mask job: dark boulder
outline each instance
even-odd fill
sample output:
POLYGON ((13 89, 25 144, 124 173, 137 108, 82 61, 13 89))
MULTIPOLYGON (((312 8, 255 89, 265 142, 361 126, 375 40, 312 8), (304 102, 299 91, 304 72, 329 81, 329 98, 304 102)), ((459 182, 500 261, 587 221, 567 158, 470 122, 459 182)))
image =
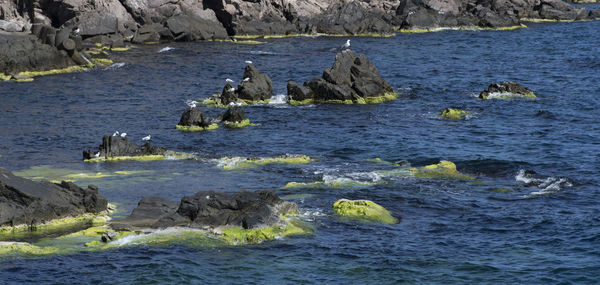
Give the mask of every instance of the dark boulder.
POLYGON ((394 28, 391 22, 391 17, 380 11, 374 10, 364 6, 360 1, 336 1, 331 4, 323 13, 315 17, 310 21, 313 29, 319 33, 334 34, 349 34, 353 35, 364 34, 390 34, 394 32, 394 28))
POLYGON ((178 15, 167 19, 167 26, 174 36, 176 40, 194 41, 201 40, 205 40, 222 39, 227 37, 227 33, 224 27, 218 22, 200 18, 190 15, 178 15))
POLYGON ((148 140, 144 145, 140 146, 131 141, 127 138, 123 138, 116 136, 105 135, 98 151, 87 150, 83 152, 83 159, 104 158, 127 156, 161 155, 165 155, 167 151, 165 148, 151 145, 148 140))
POLYGON ((183 126, 197 126, 206 128, 207 127, 211 124, 211 120, 197 107, 193 107, 188 109, 184 111, 178 124, 178 125, 183 126))
POLYGON ((64 182, 57 184, 46 181, 37 182, 15 176, 9 171, 0 167, 0 226, 7 226, 28 225, 32 226, 55 219, 78 216, 89 213, 96 214, 107 210, 107 200, 98 193, 98 188, 91 185, 84 189, 70 182, 64 182))
POLYGON ((334 64, 323 72, 322 78, 316 78, 304 84, 304 87, 299 86, 294 82, 288 82, 288 96, 290 100, 299 101, 310 99, 311 97, 317 102, 354 103, 359 103, 378 102, 377 98, 386 98, 387 94, 393 92, 391 85, 381 77, 377 69, 371 61, 364 55, 357 56, 353 51, 346 49, 336 55, 334 64))
POLYGON ((229 83, 227 83, 223 88, 222 92, 220 95, 220 104, 224 105, 228 105, 231 103, 236 103, 239 101, 238 94, 234 87, 229 83))
POLYGON ((28 35, 17 33, 11 34, 0 33, 0 73, 16 73, 22 71, 34 71, 64 68, 75 64, 66 52, 57 50, 54 46, 44 44, 33 35, 28 35))
POLYGON ((228 108, 221 116, 222 121, 225 122, 234 123, 238 123, 248 119, 241 108, 237 106, 233 106, 233 107, 228 108))
POLYGON ((172 202, 159 198, 144 198, 128 218, 115 221, 111 226, 116 229, 156 228, 179 226, 197 228, 213 228, 221 226, 235 226, 247 229, 271 226, 279 222, 282 214, 295 212, 299 211, 295 203, 283 201, 272 191, 263 190, 255 192, 241 191, 233 194, 210 191, 203 191, 190 196, 183 197, 178 207, 174 208, 172 202))
POLYGON ((524 87, 515 82, 510 82, 506 81, 508 82, 503 82, 499 84, 495 83, 490 84, 486 90, 482 91, 479 95, 479 99, 487 99, 490 94, 495 93, 505 93, 524 96, 531 97, 536 97, 531 89, 524 87))
POLYGON ((244 79, 241 84, 238 85, 237 92, 240 99, 253 102, 268 100, 273 96, 273 84, 269 76, 263 73, 260 73, 256 67, 252 64, 248 64, 245 68, 243 77, 244 79))

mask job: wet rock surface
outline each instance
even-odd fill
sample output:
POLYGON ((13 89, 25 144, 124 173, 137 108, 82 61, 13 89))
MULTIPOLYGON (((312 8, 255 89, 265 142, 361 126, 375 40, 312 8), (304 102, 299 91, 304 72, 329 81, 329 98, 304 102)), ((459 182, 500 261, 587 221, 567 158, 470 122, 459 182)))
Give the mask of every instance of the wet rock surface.
POLYGON ((84 189, 72 183, 63 181, 62 183, 56 184, 46 181, 38 182, 15 176, 9 171, 0 167, 0 227, 7 226, 28 225, 33 228, 38 224, 61 218, 73 217, 89 213, 96 214, 107 210, 107 200, 99 194, 96 186, 91 185, 84 189))
POLYGON ((488 98, 492 94, 501 94, 505 93, 525 96, 536 97, 531 89, 524 87, 515 82, 506 81, 508 82, 503 82, 499 84, 495 83, 490 84, 486 90, 482 91, 479 95, 479 99, 484 99, 488 98))
POLYGON ((240 227, 244 229, 249 229, 272 226, 280 222, 282 214, 298 212, 298 206, 294 203, 283 201, 272 191, 265 190, 254 192, 242 191, 232 194, 213 191, 202 191, 190 196, 183 197, 178 206, 165 199, 153 197, 142 199, 130 216, 124 219, 115 221, 111 224, 112 229, 125 230, 133 230, 139 228, 189 227, 202 229, 226 226, 240 227))
POLYGON ((165 148, 151 145, 148 140, 144 145, 140 146, 125 137, 105 135, 103 138, 102 142, 97 151, 91 150, 87 150, 83 151, 83 159, 106 158, 128 156, 162 155, 164 155, 168 152, 165 148))
POLYGON ((202 127, 206 128, 206 127, 210 126, 211 122, 210 118, 203 113, 198 107, 194 107, 188 109, 184 111, 178 124, 178 125, 183 126, 191 126, 189 127, 195 126, 202 127))

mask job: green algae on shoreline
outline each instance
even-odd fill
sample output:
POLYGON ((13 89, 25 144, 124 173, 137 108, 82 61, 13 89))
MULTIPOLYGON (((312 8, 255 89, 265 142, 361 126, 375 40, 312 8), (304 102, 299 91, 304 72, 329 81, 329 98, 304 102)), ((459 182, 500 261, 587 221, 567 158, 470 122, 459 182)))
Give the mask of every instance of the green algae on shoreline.
POLYGON ((193 154, 184 153, 171 151, 167 151, 165 154, 151 155, 129 156, 100 157, 88 159, 84 159, 85 162, 108 162, 129 161, 146 161, 167 160, 171 160, 190 159, 196 156, 193 154))
POLYGON ((206 131, 218 129, 218 125, 214 123, 206 127, 198 126, 190 126, 176 125, 175 129, 182 131, 189 132, 206 131))
POLYGON ((336 104, 347 105, 356 104, 360 105, 369 104, 378 104, 395 100, 400 96, 396 93, 392 92, 388 92, 381 96, 360 98, 355 101, 351 100, 329 100, 307 99, 298 101, 293 99, 288 100, 288 104, 295 106, 299 106, 315 104, 336 104))

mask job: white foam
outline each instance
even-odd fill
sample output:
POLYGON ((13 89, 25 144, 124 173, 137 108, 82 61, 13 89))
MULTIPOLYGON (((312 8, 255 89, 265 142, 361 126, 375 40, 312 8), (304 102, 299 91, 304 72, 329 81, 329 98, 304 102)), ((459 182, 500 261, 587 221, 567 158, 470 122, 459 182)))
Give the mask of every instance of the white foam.
POLYGON ((270 105, 279 105, 286 104, 287 102, 287 95, 283 94, 278 94, 280 95, 276 95, 272 96, 269 102, 270 105))
POLYGON ((499 99, 516 98, 520 98, 525 97, 521 94, 514 93, 508 92, 491 92, 487 94, 487 99, 499 99))
POLYGON ((111 65, 105 68, 107 70, 111 70, 118 69, 126 65, 126 63, 124 62, 117 62, 119 63, 114 63, 111 65))
POLYGON ((161 53, 169 51, 174 50, 174 48, 168 46, 166 47, 165 47, 159 50, 158 53, 161 53))

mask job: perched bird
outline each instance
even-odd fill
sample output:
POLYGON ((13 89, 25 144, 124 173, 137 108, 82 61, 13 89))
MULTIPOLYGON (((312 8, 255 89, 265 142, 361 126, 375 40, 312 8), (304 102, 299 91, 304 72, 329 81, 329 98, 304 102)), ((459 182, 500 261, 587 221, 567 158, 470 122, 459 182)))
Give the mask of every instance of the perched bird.
POLYGON ((151 139, 151 135, 149 135, 144 137, 141 139, 144 141, 149 141, 151 139))
POLYGON ((247 77, 243 79, 243 82, 246 82, 250 80, 250 79, 251 78, 247 77))
POLYGON ((115 131, 112 136, 116 136, 119 135, 119 131, 115 131))
POLYGON ((81 31, 79 27, 78 27, 73 30, 72 31, 72 35, 74 36, 78 36, 80 32, 81 31))
POLYGON ((96 152, 98 153, 95 153, 94 157, 97 158, 99 158, 100 154, 100 152, 96 152))
POLYGON ((246 64, 252 64, 252 61, 246 60, 248 61, 245 61, 246 64))
POLYGON ((235 88, 233 87, 227 90, 229 92, 234 92, 235 90, 235 88))
POLYGON ((350 40, 348 39, 345 44, 340 47, 343 49, 348 49, 350 46, 350 40))
POLYGON ((187 100, 186 103, 190 108, 195 108, 198 103, 197 101, 193 100, 187 100))
POLYGON ((127 134, 128 133, 121 133, 120 137, 121 135, 121 138, 125 138, 127 134))
POLYGON ((234 81, 232 79, 228 78, 225 80, 227 83, 233 83, 234 81))

